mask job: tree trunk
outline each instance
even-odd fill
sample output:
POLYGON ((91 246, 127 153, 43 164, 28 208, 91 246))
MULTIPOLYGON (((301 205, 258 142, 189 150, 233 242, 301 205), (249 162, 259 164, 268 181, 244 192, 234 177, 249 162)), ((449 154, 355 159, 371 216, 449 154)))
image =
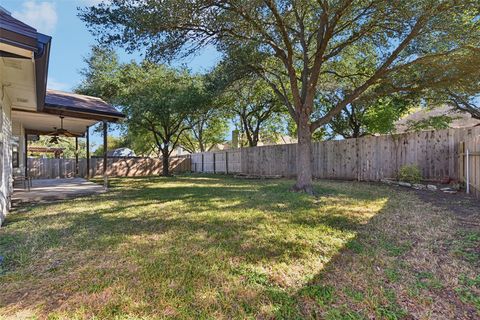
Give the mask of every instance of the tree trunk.
POLYGON ((162 150, 162 175, 165 176, 170 176, 169 167, 169 154, 168 149, 166 150, 162 150))
POLYGON ((310 127, 308 121, 308 116, 304 115, 300 115, 298 121, 298 126, 297 130, 298 134, 298 140, 296 154, 296 164, 297 178, 296 183, 291 190, 298 192, 304 192, 309 194, 313 194, 312 177, 312 154, 311 135, 310 127))

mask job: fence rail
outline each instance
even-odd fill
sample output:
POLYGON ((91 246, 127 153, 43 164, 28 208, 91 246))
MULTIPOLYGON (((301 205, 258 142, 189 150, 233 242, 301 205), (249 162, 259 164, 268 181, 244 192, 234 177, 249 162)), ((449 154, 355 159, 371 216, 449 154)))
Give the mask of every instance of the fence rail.
MULTIPOLYGON (((125 177, 143 176, 158 175, 162 173, 163 164, 162 159, 134 157, 130 158, 118 157, 109 157, 107 160, 107 175, 114 177, 127 176, 125 177)), ((44 179, 67 178, 76 176, 75 159, 54 159, 28 158, 28 166, 29 176, 35 179, 44 179)), ((170 158, 170 170, 173 172, 183 172, 190 171, 190 156, 176 156, 170 158)), ((103 174, 103 158, 90 158, 90 176, 98 176, 103 174)), ((86 159, 79 159, 78 166, 78 176, 87 177, 87 172, 86 159)))
MULTIPOLYGON (((471 153, 479 153, 480 127, 416 132, 402 134, 367 137, 335 141, 314 142, 312 152, 313 174, 318 178, 370 181, 377 181, 383 178, 396 177, 400 168, 404 165, 415 165, 420 168, 425 179, 438 180, 448 179, 463 181, 464 174, 463 146, 468 147, 471 153)), ((276 175, 291 177, 296 175, 296 144, 266 146, 211 152, 197 153, 187 156, 171 157, 170 168, 173 172, 238 173, 261 175, 276 175)), ((107 172, 108 176, 144 176, 162 174, 162 159, 146 158, 109 158, 107 172)), ((29 175, 34 178, 45 178, 70 177, 75 175, 75 161, 70 159, 29 159, 29 175)), ((480 156, 472 156, 469 163, 472 190, 479 191, 480 156)), ((102 175, 103 158, 91 158, 91 176, 102 175)), ((86 159, 80 159, 78 169, 79 176, 86 176, 86 159)))
MULTIPOLYGON (((312 151, 313 175, 317 178, 339 179, 367 181, 377 181, 383 178, 389 178, 396 177, 400 168, 404 165, 416 165, 421 169, 423 177, 427 179, 438 180, 447 178, 455 180, 459 180, 459 143, 480 135, 480 127, 463 129, 452 129, 416 132, 392 135, 374 136, 334 141, 326 141, 314 143, 312 151)), ((196 172, 221 173, 227 172, 224 165, 228 163, 228 173, 238 172, 256 175, 278 175, 288 177, 296 176, 296 144, 281 145, 264 146, 224 151, 199 153, 191 155, 192 171, 196 172), (228 155, 228 162, 224 159, 228 155)))

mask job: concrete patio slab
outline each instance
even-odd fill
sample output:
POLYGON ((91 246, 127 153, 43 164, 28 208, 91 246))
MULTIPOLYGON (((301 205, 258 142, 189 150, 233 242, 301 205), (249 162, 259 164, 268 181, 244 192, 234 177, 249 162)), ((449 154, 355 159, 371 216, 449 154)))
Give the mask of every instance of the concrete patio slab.
POLYGON ((71 178, 69 179, 44 179, 32 180, 32 187, 30 191, 20 188, 15 188, 12 198, 12 204, 32 203, 47 202, 74 198, 99 193, 105 192, 104 187, 81 178, 71 178))

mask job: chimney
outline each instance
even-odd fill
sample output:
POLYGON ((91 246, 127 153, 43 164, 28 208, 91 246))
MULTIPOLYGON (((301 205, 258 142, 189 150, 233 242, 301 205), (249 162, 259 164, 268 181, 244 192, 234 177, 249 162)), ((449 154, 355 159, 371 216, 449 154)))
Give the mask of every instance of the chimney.
POLYGON ((235 149, 239 148, 239 130, 233 130, 232 133, 231 149, 235 149))

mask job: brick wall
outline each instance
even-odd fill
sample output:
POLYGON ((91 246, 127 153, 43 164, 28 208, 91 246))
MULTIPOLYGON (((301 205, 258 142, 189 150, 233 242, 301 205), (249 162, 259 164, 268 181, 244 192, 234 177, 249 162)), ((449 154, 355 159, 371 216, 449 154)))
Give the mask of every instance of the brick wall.
POLYGON ((1 97, 2 92, 0 92, 0 115, 0 226, 6 216, 10 205, 10 198, 12 191, 12 163, 11 158, 12 154, 11 149, 12 125, 11 120, 11 110, 10 103, 6 97, 1 97))

